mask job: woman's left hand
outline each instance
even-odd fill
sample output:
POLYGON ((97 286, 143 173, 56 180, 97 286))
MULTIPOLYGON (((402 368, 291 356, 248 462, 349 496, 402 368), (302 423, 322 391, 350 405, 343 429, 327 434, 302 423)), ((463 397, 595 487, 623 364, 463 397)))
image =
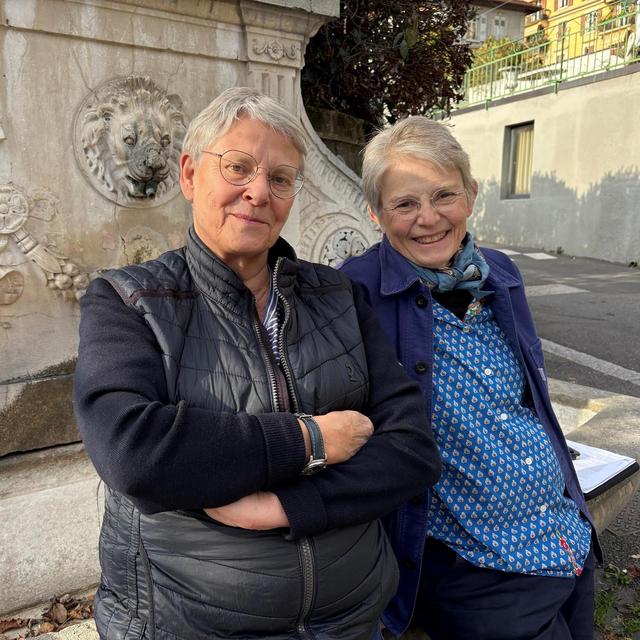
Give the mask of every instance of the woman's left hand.
POLYGON ((223 524, 234 527, 253 530, 266 530, 290 526, 287 516, 276 494, 269 492, 260 491, 244 497, 234 502, 221 507, 204 509, 205 513, 210 517, 223 524))

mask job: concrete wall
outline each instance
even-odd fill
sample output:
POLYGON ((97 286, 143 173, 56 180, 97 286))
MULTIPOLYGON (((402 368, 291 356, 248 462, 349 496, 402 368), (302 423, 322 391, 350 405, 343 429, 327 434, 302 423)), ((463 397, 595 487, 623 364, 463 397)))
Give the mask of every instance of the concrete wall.
POLYGON ((305 170, 307 181, 283 234, 307 257, 332 262, 376 239, 376 232, 367 220, 357 177, 320 142, 301 107, 299 80, 306 44, 321 24, 338 13, 339 0, 216 0, 0 0, 0 355, 0 456, 78 440, 69 397, 77 345, 78 299, 98 270, 145 260, 182 244, 191 210, 178 189, 176 164, 184 131, 191 118, 223 90, 234 85, 252 85, 278 99, 301 118, 313 141, 305 170), (134 155, 112 131, 129 126, 130 115, 138 125, 153 111, 161 130, 170 134, 168 148, 157 142, 152 153, 171 169, 167 177, 130 181, 134 155))
POLYGON ((480 192, 470 224, 478 239, 511 245, 539 248, 552 251, 558 248, 569 254, 623 263, 640 260, 640 144, 640 121, 635 115, 635 105, 640 104, 640 72, 629 72, 568 83, 557 93, 549 91, 527 95, 493 104, 487 109, 472 109, 455 112, 451 120, 455 135, 470 155, 473 172, 480 185, 480 192), (530 198, 508 199, 504 197, 503 171, 505 127, 534 121, 533 172, 530 198))

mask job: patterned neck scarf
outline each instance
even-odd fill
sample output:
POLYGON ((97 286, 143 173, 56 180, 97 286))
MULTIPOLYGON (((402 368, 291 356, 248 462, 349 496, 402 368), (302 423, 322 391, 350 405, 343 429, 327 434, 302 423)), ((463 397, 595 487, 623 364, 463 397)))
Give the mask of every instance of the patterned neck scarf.
POLYGON ((441 269, 429 269, 410 262, 414 269, 431 290, 442 292, 458 289, 467 289, 474 299, 479 300, 494 292, 491 291, 480 291, 489 273, 489 266, 474 243, 473 237, 467 232, 459 248, 454 255, 449 265, 441 269))

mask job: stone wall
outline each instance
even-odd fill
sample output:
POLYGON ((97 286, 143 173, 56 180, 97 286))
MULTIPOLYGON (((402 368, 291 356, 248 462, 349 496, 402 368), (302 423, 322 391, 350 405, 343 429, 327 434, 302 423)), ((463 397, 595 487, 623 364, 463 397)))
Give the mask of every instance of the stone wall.
POLYGON ((368 222, 357 176, 325 147, 310 125, 301 103, 299 80, 307 41, 325 20, 338 14, 339 0, 215 0, 0 0, 0 43, 2 47, 0 97, 0 456, 78 440, 69 402, 79 319, 78 300, 89 282, 102 269, 148 259, 182 244, 191 211, 179 192, 177 162, 182 138, 190 119, 224 89, 238 85, 253 86, 278 99, 300 117, 312 141, 305 171, 307 181, 283 233, 303 257, 334 263, 378 238, 377 230, 368 222))

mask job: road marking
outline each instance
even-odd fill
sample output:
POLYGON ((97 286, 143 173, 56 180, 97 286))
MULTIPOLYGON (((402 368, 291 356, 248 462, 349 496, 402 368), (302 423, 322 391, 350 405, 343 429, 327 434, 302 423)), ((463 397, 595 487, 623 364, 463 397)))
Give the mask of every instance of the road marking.
POLYGON ((549 284, 547 285, 543 285, 529 286, 525 289, 527 297, 531 297, 551 295, 570 294, 588 292, 588 290, 561 284, 549 284))
POLYGON ((536 260, 547 260, 556 259, 556 256, 554 256, 544 253, 524 253, 521 255, 529 257, 536 260))
POLYGON ((606 375, 614 377, 635 385, 640 386, 640 372, 634 371, 615 364, 558 344, 545 339, 541 339, 543 350, 547 352, 586 367, 590 368, 606 375))
POLYGON ((508 249, 502 248, 499 250, 506 255, 508 256, 515 255, 519 255, 522 253, 520 252, 508 249))

